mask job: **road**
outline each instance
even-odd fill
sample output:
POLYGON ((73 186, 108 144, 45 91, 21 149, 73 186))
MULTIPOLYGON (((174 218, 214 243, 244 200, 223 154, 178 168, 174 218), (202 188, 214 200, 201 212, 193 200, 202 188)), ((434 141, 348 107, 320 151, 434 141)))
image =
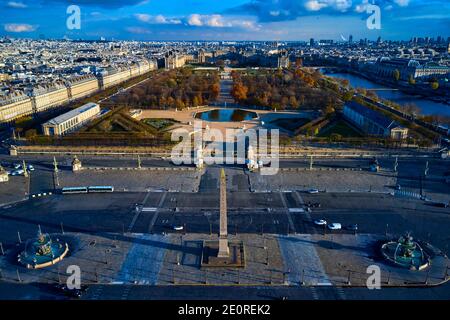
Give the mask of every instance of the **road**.
MULTIPOLYGON (((308 287, 287 287, 273 286, 261 287, 229 286, 225 287, 197 286, 178 286, 104 285, 91 285, 82 299, 87 300, 213 300, 280 300, 281 297, 285 297, 289 300, 450 300, 450 283, 441 286, 430 288, 386 288, 379 290, 369 290, 365 288, 308 287)), ((28 300, 32 299, 49 300, 57 300, 68 299, 56 292, 49 286, 35 284, 31 285, 7 283, 0 283, 0 300, 28 300)))

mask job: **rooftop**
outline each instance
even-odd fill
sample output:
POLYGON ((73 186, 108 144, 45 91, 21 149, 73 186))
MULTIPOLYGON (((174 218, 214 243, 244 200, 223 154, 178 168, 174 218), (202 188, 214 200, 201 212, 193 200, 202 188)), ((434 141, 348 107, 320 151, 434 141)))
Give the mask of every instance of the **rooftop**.
POLYGON ((91 102, 61 115, 50 120, 43 125, 58 125, 65 122, 66 121, 73 118, 78 115, 83 113, 93 108, 98 106, 99 105, 91 102))
POLYGON ((395 127, 397 127, 401 128, 401 126, 393 120, 385 116, 380 113, 366 107, 360 104, 353 101, 346 102, 346 106, 364 117, 369 119, 373 122, 376 123, 382 127, 386 129, 391 129, 395 127))

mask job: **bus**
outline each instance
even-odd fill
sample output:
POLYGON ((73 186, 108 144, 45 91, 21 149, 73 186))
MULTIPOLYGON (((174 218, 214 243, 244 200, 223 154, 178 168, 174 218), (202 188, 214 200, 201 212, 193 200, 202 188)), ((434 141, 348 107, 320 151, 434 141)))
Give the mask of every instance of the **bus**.
POLYGON ((89 186, 88 188, 88 192, 91 193, 109 192, 113 192, 114 191, 114 187, 112 186, 89 186))
POLYGON ((62 194, 75 194, 88 193, 88 188, 86 187, 65 187, 61 189, 62 194))

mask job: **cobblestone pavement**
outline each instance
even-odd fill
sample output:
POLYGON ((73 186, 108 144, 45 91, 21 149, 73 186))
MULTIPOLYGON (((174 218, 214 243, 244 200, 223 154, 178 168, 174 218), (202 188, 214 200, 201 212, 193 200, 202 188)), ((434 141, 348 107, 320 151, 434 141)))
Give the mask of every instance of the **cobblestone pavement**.
POLYGON ((276 175, 272 176, 268 175, 265 176, 258 173, 249 173, 251 185, 251 189, 256 192, 275 191, 298 190, 307 190, 313 188, 330 192, 347 192, 351 191, 360 192, 368 192, 369 190, 375 192, 391 192, 396 183, 396 177, 391 173, 373 173, 365 171, 321 170, 304 170, 300 171, 281 171, 276 175))
POLYGON ((217 235, 201 234, 186 234, 188 235, 173 237, 173 246, 180 249, 167 251, 163 266, 159 275, 158 284, 190 284, 217 285, 222 284, 226 285, 275 284, 284 284, 283 274, 285 271, 277 240, 273 235, 238 234, 237 236, 229 236, 230 240, 243 240, 245 248, 246 265, 245 268, 200 268, 201 250, 201 246, 202 240, 208 240, 217 239, 217 235))
POLYGON ((140 170, 85 170, 76 173, 68 172, 60 172, 60 187, 99 185, 109 185, 114 186, 116 191, 144 191, 154 189, 162 189, 170 191, 189 192, 197 192, 200 180, 201 172, 193 170, 191 171, 165 170, 158 171, 140 170))
POLYGON ((294 235, 284 236, 280 235, 277 236, 284 262, 289 272, 289 283, 293 285, 298 285, 303 282, 306 285, 313 285, 330 283, 330 280, 324 270, 324 268, 315 248, 315 243, 312 239, 312 235, 294 235))
POLYGON ((132 245, 123 263, 115 280, 115 282, 131 283, 140 284, 155 285, 162 265, 165 253, 170 243, 170 236, 159 235, 141 234, 135 237, 132 245))
POLYGON ((10 176, 8 182, 4 182, 0 183, 0 205, 6 205, 10 203, 16 202, 28 198, 28 178, 21 176, 10 176))
POLYGON ((333 284, 340 286, 349 285, 348 281, 350 276, 350 285, 355 286, 366 286, 366 282, 369 276, 367 272, 367 267, 374 265, 378 266, 381 270, 381 276, 382 286, 424 285, 426 281, 430 284, 438 284, 444 281, 447 266, 450 266, 448 259, 444 256, 439 255, 433 258, 431 266, 425 270, 421 271, 414 271, 390 265, 380 257, 379 252, 380 241, 384 241, 385 237, 371 234, 359 234, 355 235, 345 234, 330 234, 326 235, 312 235, 312 239, 325 271, 333 284))

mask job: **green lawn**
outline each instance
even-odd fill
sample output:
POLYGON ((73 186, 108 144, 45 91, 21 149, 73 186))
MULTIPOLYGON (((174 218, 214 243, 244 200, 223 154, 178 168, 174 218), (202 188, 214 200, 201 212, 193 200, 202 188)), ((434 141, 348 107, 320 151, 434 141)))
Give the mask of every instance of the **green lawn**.
POLYGON ((319 132, 318 137, 329 137, 333 134, 337 134, 340 135, 345 138, 358 137, 362 137, 363 135, 350 126, 345 120, 341 119, 335 121, 333 121, 324 128, 319 132))
POLYGON ((146 124, 158 130, 158 131, 163 130, 171 126, 176 123, 178 123, 179 122, 173 119, 153 118, 148 118, 146 119, 142 119, 141 121, 146 124))
POLYGON ((278 119, 270 122, 274 124, 279 127, 289 131, 294 131, 309 122, 310 122, 310 119, 302 118, 285 118, 281 119, 278 119))

